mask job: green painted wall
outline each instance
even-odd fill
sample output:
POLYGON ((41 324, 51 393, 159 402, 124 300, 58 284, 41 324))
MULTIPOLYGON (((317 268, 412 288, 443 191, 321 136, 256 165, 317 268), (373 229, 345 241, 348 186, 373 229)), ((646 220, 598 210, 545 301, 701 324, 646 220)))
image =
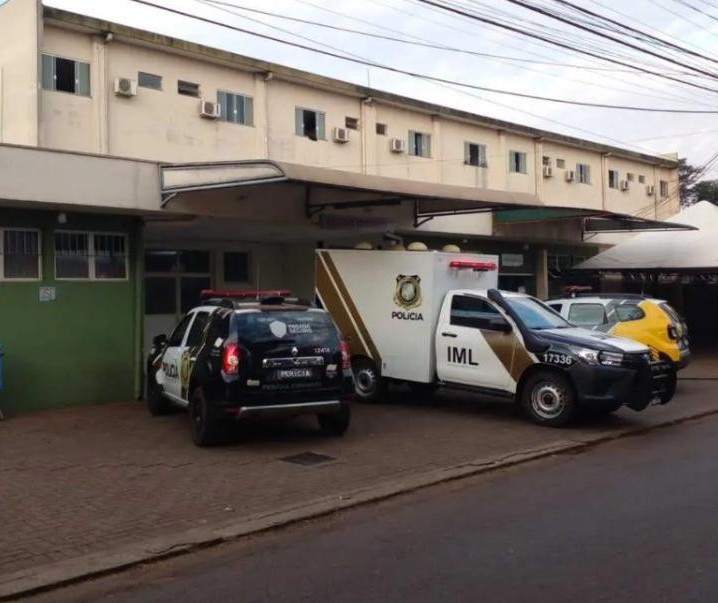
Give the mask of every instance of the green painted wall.
POLYGON ((43 268, 41 282, 0 282, 0 342, 5 347, 4 368, 4 389, 0 393, 0 408, 6 416, 41 409, 109 401, 126 400, 134 396, 137 368, 136 343, 136 270, 135 259, 138 242, 138 226, 135 218, 67 213, 68 221, 62 225, 57 224, 57 212, 0 210, 0 228, 9 226, 37 228, 42 231, 43 268), (54 233, 55 229, 119 232, 128 234, 130 259, 128 280, 119 282, 57 281, 54 277, 54 233), (39 302, 39 286, 56 286, 57 298, 55 302, 39 302))

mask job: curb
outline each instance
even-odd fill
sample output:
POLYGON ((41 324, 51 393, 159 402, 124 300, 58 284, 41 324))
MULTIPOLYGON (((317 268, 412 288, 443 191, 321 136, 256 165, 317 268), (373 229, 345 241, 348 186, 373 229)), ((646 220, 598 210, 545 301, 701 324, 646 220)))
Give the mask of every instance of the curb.
POLYGON ((342 495, 321 498, 301 505, 250 517, 244 520, 196 528, 168 536, 155 538, 116 549, 0 576, 0 601, 8 601, 120 571, 145 563, 163 560, 237 539, 324 516, 352 508, 381 501, 429 487, 539 460, 549 456, 584 451, 604 443, 638 435, 718 414, 718 408, 699 412, 643 427, 627 428, 607 434, 588 435, 582 438, 558 441, 544 447, 516 452, 493 458, 483 458, 352 491, 342 495))

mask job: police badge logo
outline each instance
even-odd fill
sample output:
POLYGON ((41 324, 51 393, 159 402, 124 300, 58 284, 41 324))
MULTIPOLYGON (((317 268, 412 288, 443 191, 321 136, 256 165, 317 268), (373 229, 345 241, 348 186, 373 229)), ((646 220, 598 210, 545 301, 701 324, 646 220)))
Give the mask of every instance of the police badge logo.
POLYGON ((420 284, 421 278, 417 275, 399 275, 396 279, 396 286, 394 298, 394 302, 399 306, 407 310, 415 308, 421 305, 422 301, 420 284))

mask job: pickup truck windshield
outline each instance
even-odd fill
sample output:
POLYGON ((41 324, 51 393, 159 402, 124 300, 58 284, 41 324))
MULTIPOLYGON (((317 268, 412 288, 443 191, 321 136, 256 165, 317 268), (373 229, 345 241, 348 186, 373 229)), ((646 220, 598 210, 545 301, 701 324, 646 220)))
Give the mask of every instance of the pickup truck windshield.
POLYGON ((571 326, 570 324, 553 311, 539 302, 535 299, 528 297, 512 297, 506 296, 504 299, 509 305, 519 316, 527 328, 534 330, 540 330, 556 328, 567 328, 571 326))

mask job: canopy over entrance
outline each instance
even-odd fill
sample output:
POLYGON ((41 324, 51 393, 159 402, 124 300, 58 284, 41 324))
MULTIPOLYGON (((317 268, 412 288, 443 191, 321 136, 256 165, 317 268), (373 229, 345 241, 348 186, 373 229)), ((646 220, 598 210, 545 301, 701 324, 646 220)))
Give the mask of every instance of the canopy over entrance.
MULTIPOLYGON (((318 216, 341 223, 340 214, 352 209, 387 208, 386 214, 394 220, 412 220, 415 228, 437 217, 504 211, 508 221, 585 219, 584 226, 600 232, 651 229, 683 229, 690 228, 674 222, 660 222, 599 210, 546 206, 536 195, 380 176, 264 160, 250 161, 177 164, 160 165, 162 207, 187 213, 241 217, 248 206, 253 206, 251 217, 258 220, 267 219, 302 224, 318 216), (271 215, 262 213, 271 210, 271 215)), ((374 221, 377 227, 381 226, 382 216, 376 214, 365 219, 374 221)))
POLYGON ((718 272, 718 207, 706 201, 702 201, 682 211, 668 219, 668 223, 692 225, 693 230, 680 232, 650 232, 638 234, 631 239, 593 257, 577 266, 576 269, 585 270, 620 272, 690 272, 695 273, 718 272))

